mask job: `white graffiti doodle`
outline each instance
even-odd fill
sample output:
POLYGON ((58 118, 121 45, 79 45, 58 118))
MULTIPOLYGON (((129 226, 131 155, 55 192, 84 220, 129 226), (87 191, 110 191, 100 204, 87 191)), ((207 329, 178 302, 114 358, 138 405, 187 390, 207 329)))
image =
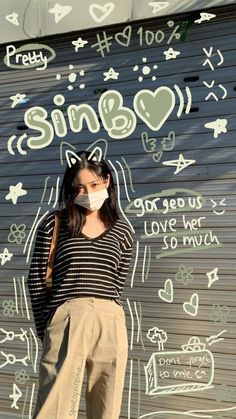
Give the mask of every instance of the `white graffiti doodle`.
POLYGON ((163 2, 157 1, 153 2, 149 2, 148 5, 151 5, 149 6, 153 7, 152 13, 156 13, 166 8, 170 5, 170 3, 166 1, 163 2))
POLYGON ((11 260, 11 259, 13 255, 13 253, 9 252, 10 251, 6 248, 3 249, 5 250, 1 253, 0 254, 1 264, 2 266, 5 265, 6 262, 11 260))
MULTIPOLYGON (((227 96, 227 89, 221 84, 218 85, 223 92, 223 97, 222 95, 221 99, 225 99, 227 96)), ((217 101, 219 100, 215 93, 211 92, 205 97, 205 100, 208 100, 211 96, 217 101)), ((210 82, 212 83, 208 83, 205 81, 203 81, 203 84, 208 88, 212 88, 214 86, 215 82, 215 81, 210 82)))
POLYGON ((7 341, 12 341, 16 338, 19 337, 22 342, 23 340, 23 342, 27 340, 27 331, 21 328, 21 333, 16 333, 13 331, 6 331, 5 329, 1 328, 0 329, 4 334, 5 332, 5 336, 1 341, 0 339, 0 343, 3 343, 7 341))
POLYGON ((205 12, 201 12, 200 14, 200 18, 195 20, 194 22, 199 24, 205 21, 208 21, 216 17, 216 15, 214 14, 209 13, 205 12))
POLYGON ((162 164, 168 166, 176 166, 176 170, 175 170, 174 174, 177 174, 178 173, 190 165, 191 165, 194 163, 196 163, 196 160, 188 159, 190 160, 185 159, 183 155, 181 153, 178 160, 172 160, 163 162, 162 164))
POLYGON ((105 75, 104 81, 111 80, 109 79, 117 80, 119 76, 119 72, 115 71, 111 66, 110 69, 108 71, 104 72, 103 73, 104 77, 105 75))
POLYGON ((199 297, 197 293, 193 293, 190 299, 190 301, 183 302, 183 308, 186 314, 190 315, 191 316, 196 316, 198 312, 199 301, 199 297))
POLYGON ((13 399, 13 403, 11 404, 11 408, 14 408, 18 410, 19 408, 19 406, 17 406, 17 401, 22 397, 22 393, 18 386, 14 383, 13 384, 13 394, 11 394, 10 393, 9 398, 13 399))
POLYGON ((23 186, 22 182, 18 182, 15 186, 11 185, 9 188, 9 192, 5 197, 6 200, 12 200, 12 202, 14 205, 17 204, 17 201, 20 196, 23 196, 27 194, 27 191, 24 189, 22 189, 22 185, 23 186))
MULTIPOLYGON (((210 59, 208 59, 212 57, 213 49, 213 47, 210 47, 209 51, 205 48, 203 48, 203 50, 205 53, 207 57, 207 58, 203 63, 202 65, 205 66, 208 64, 213 72, 215 69, 210 59)), ((217 50, 217 54, 219 55, 220 59, 218 63, 217 62, 217 66, 221 66, 224 62, 224 58, 220 50, 218 48, 217 50)))
POLYGON ((5 16, 5 19, 9 22, 16 26, 19 26, 18 16, 19 17, 18 13, 14 12, 11 14, 9 14, 5 16))
POLYGON ((73 44, 75 48, 75 52, 79 52, 78 51, 79 48, 83 48, 87 43, 88 45, 88 41, 86 40, 84 40, 80 37, 78 37, 78 39, 74 41, 72 41, 72 45, 73 44))
POLYGON ((96 23, 100 23, 104 21, 113 11, 115 8, 115 4, 110 2, 108 3, 107 3, 102 6, 98 4, 94 4, 90 5, 89 10, 90 15, 96 23))
POLYGON ((0 369, 9 364, 10 365, 12 365, 16 363, 16 362, 20 362, 24 365, 26 366, 28 365, 26 361, 30 359, 28 355, 22 358, 15 358, 17 357, 13 354, 6 354, 5 352, 1 351, 1 353, 6 359, 6 361, 0 365, 0 369))
MULTIPOLYGON (((225 212, 225 210, 219 211, 214 210, 213 213, 217 215, 223 215, 225 212)), ((224 197, 220 202, 219 205, 222 206, 226 206, 225 199, 224 197)), ((217 205, 216 201, 212 199, 211 200, 211 201, 213 204, 212 208, 215 208, 217 205)))
POLYGON ((161 299, 162 300, 166 302, 171 303, 173 302, 173 283, 171 279, 167 279, 165 282, 164 287, 164 289, 159 289, 158 294, 161 299))
POLYGON ((211 122, 205 124, 204 126, 207 128, 215 130, 214 131, 214 135, 213 133, 214 138, 218 138, 218 136, 222 133, 226 133, 227 131, 227 119, 219 119, 219 118, 211 122))
POLYGON ((67 15, 72 11, 72 6, 63 5, 63 6, 57 3, 56 3, 53 8, 49 9, 49 13, 54 14, 55 21, 56 25, 58 23, 67 15))
POLYGON ((166 60, 175 59, 179 54, 180 56, 180 51, 174 50, 171 46, 168 50, 163 52, 163 54, 164 54, 166 58, 165 58, 166 60))
POLYGON ((207 274, 206 274, 208 278, 208 288, 212 288, 210 287, 214 284, 213 283, 219 280, 218 273, 218 267, 215 268, 211 271, 207 272, 207 274))
POLYGON ((200 342, 199 338, 194 336, 195 337, 190 338, 187 345, 183 345, 182 351, 174 351, 156 352, 152 354, 148 362, 144 367, 146 380, 146 394, 150 395, 165 394, 185 393, 193 391, 199 391, 206 390, 213 387, 212 383, 214 375, 214 359, 212 354, 209 350, 205 349, 205 345, 200 342), (176 379, 178 379, 178 384, 176 384, 176 379))

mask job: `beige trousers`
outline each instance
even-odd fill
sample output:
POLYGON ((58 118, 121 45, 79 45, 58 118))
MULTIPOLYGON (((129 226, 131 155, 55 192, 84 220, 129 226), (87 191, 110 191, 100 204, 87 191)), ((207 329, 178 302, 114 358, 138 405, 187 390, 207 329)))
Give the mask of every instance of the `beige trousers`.
POLYGON ((125 314, 124 310, 114 300, 92 297, 80 297, 68 301, 58 307, 46 327, 43 343, 43 351, 40 363, 39 376, 39 387, 37 401, 33 419, 62 419, 77 418, 78 414, 82 384, 85 368, 87 372, 86 403, 87 419, 119 419, 128 353, 128 341, 125 314))

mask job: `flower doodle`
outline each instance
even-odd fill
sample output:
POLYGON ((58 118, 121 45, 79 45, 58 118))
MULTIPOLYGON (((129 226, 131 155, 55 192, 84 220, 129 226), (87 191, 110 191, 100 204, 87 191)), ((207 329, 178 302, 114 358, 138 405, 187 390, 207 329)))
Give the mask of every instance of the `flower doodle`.
POLYGON ((221 384, 216 387, 215 392, 216 399, 218 402, 227 401, 231 401, 233 400, 236 394, 234 388, 225 384, 221 384))
POLYGON ((227 322, 230 311, 230 308, 227 306, 220 306, 219 304, 215 304, 212 306, 212 310, 209 318, 216 323, 224 324, 224 326, 227 322))
POLYGON ((192 274, 193 268, 189 268, 183 265, 180 265, 177 272, 175 276, 176 281, 183 283, 184 285, 188 285, 188 283, 192 282, 193 278, 192 274))
POLYGON ((28 374, 27 374, 25 369, 22 369, 15 372, 15 381, 19 384, 25 384, 25 382, 29 380, 29 378, 28 374))
POLYGON ((26 235, 25 233, 26 225, 24 224, 16 225, 15 223, 10 226, 10 233, 8 236, 8 241, 12 243, 16 242, 17 244, 21 244, 24 239, 26 235))
POLYGON ((15 313, 16 309, 15 304, 13 300, 4 300, 2 304, 4 310, 3 311, 3 315, 7 317, 13 317, 15 313))

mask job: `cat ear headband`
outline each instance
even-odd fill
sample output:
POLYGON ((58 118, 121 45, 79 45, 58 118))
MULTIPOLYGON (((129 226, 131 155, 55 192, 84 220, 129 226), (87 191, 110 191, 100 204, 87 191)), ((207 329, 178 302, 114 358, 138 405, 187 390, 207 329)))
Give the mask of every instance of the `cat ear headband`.
MULTIPOLYGON (((79 161, 81 161, 81 158, 74 153, 74 152, 70 150, 66 150, 65 154, 68 165, 70 168, 79 161)), ((100 162, 102 158, 102 152, 101 148, 97 146, 91 152, 88 157, 88 160, 91 160, 100 162)))

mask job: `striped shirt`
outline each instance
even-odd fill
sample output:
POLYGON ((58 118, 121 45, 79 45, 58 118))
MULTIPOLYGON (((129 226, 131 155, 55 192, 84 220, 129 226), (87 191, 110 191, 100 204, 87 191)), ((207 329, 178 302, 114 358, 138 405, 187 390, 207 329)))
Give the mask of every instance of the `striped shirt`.
POLYGON ((123 290, 131 259, 133 238, 132 231, 128 224, 124 221, 119 219, 110 227, 101 234, 95 238, 90 238, 81 232, 77 238, 70 238, 68 234, 68 220, 64 212, 64 216, 62 216, 53 270, 53 283, 51 295, 47 295, 47 290, 45 281, 48 258, 55 220, 55 212, 49 213, 43 220, 38 228, 36 238, 35 245, 28 277, 28 286, 34 318, 36 328, 38 337, 42 340, 47 321, 58 306, 70 299, 82 296, 91 296, 114 299, 122 308, 121 294, 123 290))

